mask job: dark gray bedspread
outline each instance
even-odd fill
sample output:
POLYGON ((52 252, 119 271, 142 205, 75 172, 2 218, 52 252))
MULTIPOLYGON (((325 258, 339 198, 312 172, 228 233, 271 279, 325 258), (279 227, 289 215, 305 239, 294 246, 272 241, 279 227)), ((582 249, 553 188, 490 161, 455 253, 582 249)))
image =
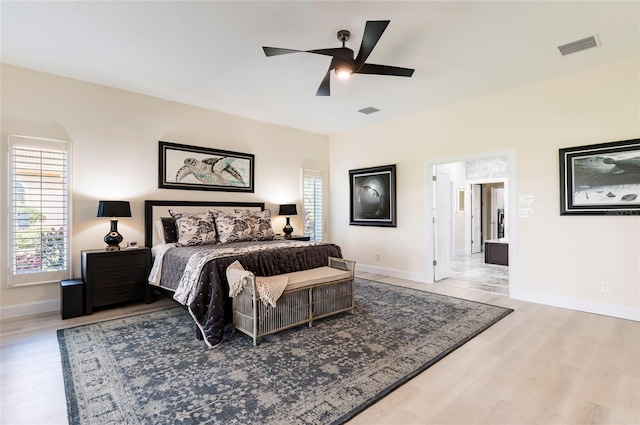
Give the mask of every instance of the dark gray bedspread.
MULTIPOLYGON (((328 264, 328 257, 342 257, 341 248, 335 244, 293 243, 291 247, 276 249, 268 249, 217 258, 208 262, 202 269, 197 284, 197 296, 188 306, 211 347, 222 341, 225 325, 232 320, 231 300, 228 295, 229 289, 226 277, 226 268, 237 259, 245 269, 251 271, 258 276, 270 276, 324 266, 328 264)), ((163 261, 160 286, 175 289, 190 257, 201 249, 209 249, 213 246, 171 248, 165 255, 163 261)), ((274 245, 283 241, 263 241, 261 242, 237 242, 223 245, 227 248, 232 247, 242 248, 253 244, 274 245)))

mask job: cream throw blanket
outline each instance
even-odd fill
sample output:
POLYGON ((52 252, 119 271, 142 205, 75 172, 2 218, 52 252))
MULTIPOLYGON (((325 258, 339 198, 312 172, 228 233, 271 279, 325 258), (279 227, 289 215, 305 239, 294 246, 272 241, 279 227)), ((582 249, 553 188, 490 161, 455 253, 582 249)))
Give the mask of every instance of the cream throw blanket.
MULTIPOLYGON (((276 307, 276 303, 284 291, 288 282, 288 277, 284 276, 273 276, 271 277, 255 277, 257 290, 260 298, 265 305, 269 304, 273 307, 276 307)), ((228 266, 226 273, 229 286, 229 295, 233 297, 237 296, 244 288, 246 282, 249 282, 251 277, 254 277, 253 273, 244 269, 237 260, 228 266)))

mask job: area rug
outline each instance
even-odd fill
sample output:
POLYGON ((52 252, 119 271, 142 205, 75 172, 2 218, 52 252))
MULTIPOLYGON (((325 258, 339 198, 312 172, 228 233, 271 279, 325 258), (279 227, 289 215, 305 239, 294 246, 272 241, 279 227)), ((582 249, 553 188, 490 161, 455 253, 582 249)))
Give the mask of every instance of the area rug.
POLYGON ((510 313, 509 309, 362 279, 356 279, 356 309, 354 314, 347 313, 316 321, 313 328, 302 326, 260 339, 258 347, 253 347, 251 338, 241 333, 228 330, 221 345, 211 350, 195 337, 195 326, 187 311, 175 308, 71 328, 58 331, 70 424, 342 424, 510 313))

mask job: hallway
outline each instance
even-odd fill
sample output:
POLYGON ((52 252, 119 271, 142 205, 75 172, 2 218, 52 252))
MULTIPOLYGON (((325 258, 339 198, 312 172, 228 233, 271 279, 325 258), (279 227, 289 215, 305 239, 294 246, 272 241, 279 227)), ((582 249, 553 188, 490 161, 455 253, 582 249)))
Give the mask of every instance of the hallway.
POLYGON ((484 263, 484 252, 475 254, 456 256, 451 259, 451 277, 442 280, 436 283, 484 291, 508 296, 509 292, 509 270, 508 266, 490 264, 484 263))

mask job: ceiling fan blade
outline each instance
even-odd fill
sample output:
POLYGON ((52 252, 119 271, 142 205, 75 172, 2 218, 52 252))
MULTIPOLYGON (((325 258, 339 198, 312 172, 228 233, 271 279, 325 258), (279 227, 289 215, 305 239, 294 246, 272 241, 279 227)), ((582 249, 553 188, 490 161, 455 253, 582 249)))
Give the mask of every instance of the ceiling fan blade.
POLYGON ((384 75, 397 76, 410 77, 414 74, 414 69, 382 65, 372 64, 365 63, 356 73, 363 74, 369 74, 384 75))
POLYGON ((270 47, 264 46, 263 47, 264 52, 267 57, 281 55, 293 53, 303 52, 305 51, 291 49, 270 47))
POLYGON ((354 59, 353 58, 353 50, 346 48, 331 48, 325 49, 303 50, 299 50, 284 48, 279 48, 263 46, 263 49, 267 57, 287 54, 303 52, 316 54, 334 57, 338 57, 350 60, 354 59))
POLYGON ((332 69, 328 70, 320 85, 316 94, 316 96, 330 96, 330 74, 331 70, 332 69))
POLYGON ((365 27, 361 44, 361 46, 355 61, 358 66, 362 66, 366 61, 390 22, 388 19, 384 21, 367 21, 365 27))
POLYGON ((353 50, 346 48, 330 48, 326 49, 309 50, 305 52, 323 55, 328 56, 337 57, 346 59, 351 60, 353 59, 353 50))

